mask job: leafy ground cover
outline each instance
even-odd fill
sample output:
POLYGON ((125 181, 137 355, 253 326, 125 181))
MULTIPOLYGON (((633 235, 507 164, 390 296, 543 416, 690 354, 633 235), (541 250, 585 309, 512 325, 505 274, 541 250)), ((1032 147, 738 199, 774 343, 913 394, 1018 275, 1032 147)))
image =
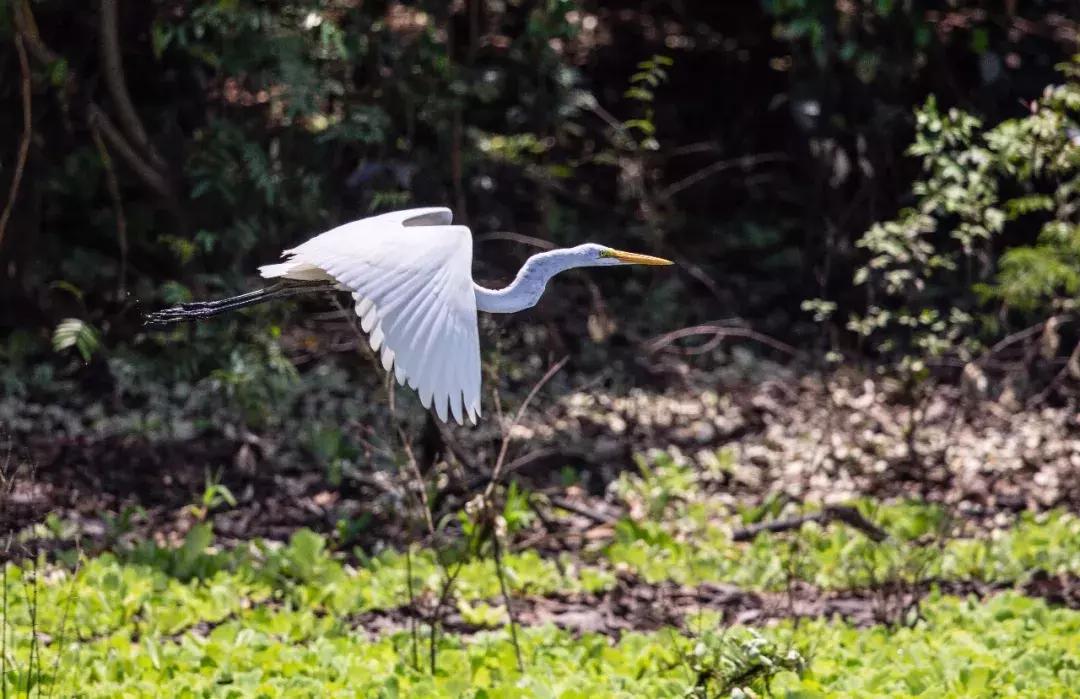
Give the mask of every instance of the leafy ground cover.
POLYGON ((36 663, 42 684, 60 696, 158 696, 165 685, 177 697, 414 696, 536 697, 645 696, 752 696, 769 690, 778 696, 911 696, 944 697, 987 696, 992 687, 999 696, 1067 696, 1080 684, 1080 662, 1073 643, 1080 630, 1080 611, 1049 607, 1045 602, 1009 592, 983 600, 934 595, 924 601, 921 619, 909 627, 856 627, 839 619, 785 622, 764 628, 725 627, 708 610, 695 615, 683 629, 623 633, 617 640, 595 633, 575 634, 549 623, 524 629, 518 635, 525 672, 518 671, 513 645, 506 630, 438 637, 436 672, 428 672, 428 628, 419 629, 420 643, 404 628, 375 636, 343 616, 319 613, 316 608, 259 602, 251 587, 228 575, 195 584, 169 583, 137 566, 124 567, 109 558, 88 563, 75 578, 52 571, 39 586, 27 586, 16 570, 8 571, 8 588, 15 626, 8 630, 8 662, 22 669, 5 673, 11 687, 24 686, 36 663), (39 589, 40 628, 29 634, 19 591, 39 589), (43 631, 46 623, 62 622, 69 607, 67 639, 43 631), (93 616, 114 620, 110 628, 87 628, 84 623, 93 616), (114 602, 134 612, 124 620, 107 612, 114 602), (58 604, 53 594, 69 595, 70 605, 58 604))
POLYGON ((70 551, 4 568, 5 681, 24 688, 30 678, 62 696, 150 696, 167 681, 182 696, 693 696, 772 691, 777 696, 979 696, 996 686, 1003 696, 1063 696, 1080 681, 1080 658, 1072 648, 1080 626, 1079 596, 1064 595, 1065 606, 1006 589, 1010 586, 1038 595, 1035 579, 1075 586, 1080 573, 1080 519, 1062 510, 1024 516, 989 537, 948 535, 941 507, 911 503, 858 505, 889 537, 881 543, 845 525, 803 525, 797 536, 761 533, 748 542, 735 541, 733 533, 753 512, 718 519, 719 506, 707 497, 674 496, 688 474, 672 460, 662 460, 616 487, 624 497, 645 493, 652 519, 617 521, 603 545, 547 558, 529 549, 502 556, 511 605, 525 626, 518 636, 524 672, 520 672, 507 627, 508 616, 492 560, 473 558, 460 565, 432 651, 430 624, 448 573, 433 550, 414 547, 408 554, 388 549, 375 555, 331 550, 324 536, 301 529, 286 544, 260 540, 222 550, 206 522, 194 526, 180 547, 147 543, 90 557, 70 551), (626 623, 608 628, 595 621, 602 615, 624 615, 626 623), (730 583, 726 589, 685 586, 711 582, 730 583), (803 604, 810 598, 834 601, 812 607, 803 604), (729 614, 739 604, 751 614, 729 614), (939 590, 972 594, 956 598, 939 590))
POLYGON ((790 508, 777 499, 757 507, 743 508, 737 517, 720 516, 729 506, 721 505, 700 486, 698 470, 665 457, 651 466, 640 461, 641 475, 624 475, 615 488, 628 503, 628 510, 646 513, 638 518, 623 518, 615 524, 613 538, 603 555, 618 568, 629 568, 650 581, 673 580, 684 583, 723 582, 764 589, 781 589, 793 578, 825 588, 852 588, 879 585, 886 582, 955 579, 997 583, 1022 582, 1035 572, 1080 574, 1080 518, 1065 510, 1020 514, 1011 525, 972 535, 969 523, 939 506, 905 502, 883 506, 864 500, 859 503, 862 514, 887 536, 881 541, 848 526, 824 527, 812 521, 797 528, 797 536, 758 535, 748 545, 734 542, 734 530, 747 523, 793 510, 801 514, 806 508, 790 508))

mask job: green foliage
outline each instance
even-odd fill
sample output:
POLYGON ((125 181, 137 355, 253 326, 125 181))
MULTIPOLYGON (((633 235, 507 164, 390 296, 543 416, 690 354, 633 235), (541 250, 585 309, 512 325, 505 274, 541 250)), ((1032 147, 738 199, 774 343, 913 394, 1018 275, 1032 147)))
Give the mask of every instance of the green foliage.
POLYGON ((53 333, 53 348, 57 353, 73 348, 78 351, 84 362, 89 362, 93 355, 99 348, 101 341, 98 331, 90 324, 83 320, 75 318, 67 318, 60 322, 56 327, 53 333))
POLYGON ((896 61, 907 59, 917 68, 932 39, 932 25, 922 13, 905 12, 906 6, 893 0, 869 0, 838 5, 828 0, 763 0, 764 9, 777 18, 776 34, 808 52, 819 69, 824 69, 833 60, 848 69, 865 85, 882 79, 881 73, 890 73, 907 67, 904 63, 890 65, 889 59, 896 61), (891 46, 884 46, 874 39, 883 33, 897 35, 897 42, 891 46))
POLYGON ((802 678, 782 674, 774 683, 774 689, 791 697, 847 697, 912 696, 949 698, 998 696, 1019 697, 1070 696, 1080 681, 1080 664, 1069 640, 1080 631, 1080 613, 1066 609, 1049 607, 1045 602, 1007 593, 982 602, 941 597, 932 599, 924 605, 925 620, 912 628, 892 629, 877 627, 861 630, 814 620, 791 633, 813 645, 813 658, 802 678))
POLYGON ((229 488, 220 482, 220 475, 207 473, 206 484, 199 503, 188 507, 199 522, 203 522, 211 511, 224 505, 233 507, 238 503, 229 488))
POLYGON ((256 426, 264 426, 274 411, 278 400, 298 379, 297 369, 284 355, 276 340, 277 328, 271 336, 258 344, 253 343, 241 346, 229 352, 227 365, 214 371, 210 377, 210 384, 215 393, 242 409, 247 423, 256 426))
POLYGON ((925 178, 912 186, 919 203, 903 211, 897 220, 874 225, 856 244, 868 251, 871 259, 854 273, 853 283, 865 286, 871 302, 865 314, 852 316, 846 327, 861 337, 875 342, 874 350, 895 362, 893 366, 905 379, 920 381, 928 375, 927 362, 953 355, 967 362, 979 345, 971 333, 974 316, 963 308, 948 303, 941 295, 941 277, 965 268, 970 273, 977 249, 982 249, 1003 227, 1004 214, 992 205, 997 202, 997 183, 990 175, 990 151, 974 143, 981 126, 978 120, 953 108, 943 115, 932 96, 916 114, 917 136, 908 153, 922 158, 925 178), (944 221, 951 223, 950 239, 958 244, 954 247, 942 245, 935 235, 944 221))
MULTIPOLYGON (((340 556, 329 551, 324 538, 308 530, 299 530, 284 547, 259 540, 233 551, 217 551, 209 523, 197 523, 178 548, 162 548, 146 541, 122 556, 107 554, 86 561, 73 573, 60 567, 41 578, 50 581, 37 592, 36 623, 43 629, 56 629, 65 622, 77 637, 108 636, 134 624, 148 634, 176 634, 203 621, 214 623, 231 616, 247 622, 263 617, 268 610, 259 606, 274 600, 284 614, 307 618, 306 624, 327 614, 335 618, 370 610, 393 608, 407 603, 405 555, 389 551, 372 558, 363 557, 360 567, 344 563, 340 556)), ((571 565, 542 559, 532 551, 504 554, 508 585, 514 592, 530 594, 601 589, 613 583, 611 575, 580 576, 571 565)), ((458 596, 467 602, 496 596, 499 590, 491 561, 476 561, 463 565, 456 588, 458 596)), ((21 594, 24 576, 33 575, 31 568, 8 563, 9 591, 12 601, 7 623, 21 629, 30 624, 33 600, 21 594)), ((413 553, 412 572, 418 595, 440 590, 443 573, 432 550, 413 553)))
POLYGON ((693 648, 684 661, 697 679, 695 685, 685 696, 704 699, 727 696, 737 699, 746 699, 759 696, 754 687, 770 689, 773 677, 782 672, 801 673, 805 660, 795 648, 782 649, 773 639, 768 639, 753 629, 708 629, 695 637, 693 648))
MULTIPOLYGON (((1080 680, 1080 666, 1071 648, 1080 628, 1080 614, 1007 592, 983 602, 934 596, 924 605, 924 620, 909 628, 854 628, 840 621, 814 620, 762 629, 720 628, 706 613, 691 621, 689 634, 666 628, 653 633, 625 633, 616 641, 594 634, 577 635, 548 626, 523 629, 519 634, 527 671, 519 674, 506 631, 440 637, 438 673, 415 669, 408 661, 410 638, 406 629, 372 637, 351 623, 362 604, 326 614, 308 600, 278 595, 249 574, 218 572, 200 581, 180 582, 153 566, 124 563, 109 555, 85 561, 79 570, 7 566, 9 654, 14 666, 26 668, 31 652, 39 652, 42 666, 59 670, 42 674, 42 691, 91 697, 136 696, 257 696, 276 697, 392 694, 398 696, 651 697, 780 696, 985 696, 990 688, 1012 688, 1017 696, 1062 696, 1080 680), (36 630, 57 640, 65 607, 69 614, 66 641, 33 648, 30 612, 37 610, 36 630)), ((312 587, 333 578, 333 565, 317 537, 305 533, 275 554, 282 575, 308 577, 312 587)), ((473 599, 462 611, 471 619, 491 626, 504 618, 497 608, 473 599)))
MULTIPOLYGON (((12 665, 26 669, 33 652, 44 667, 57 663, 56 690, 65 693, 77 686, 84 696, 149 695, 167 683, 173 690, 273 696, 395 690, 403 695, 458 696, 467 691, 489 696, 764 696, 770 691, 790 696, 836 696, 920 693, 942 697, 979 695, 981 686, 1014 686, 1035 696, 1050 695, 1080 678, 1080 664, 1066 652, 1080 627, 1080 614, 1007 592, 979 603, 931 595, 907 626, 856 629, 838 621, 814 620, 759 629, 724 628, 711 610, 692 616, 685 629, 623 634, 617 642, 593 634, 575 635, 546 625, 518 631, 527 671, 519 675, 492 561, 473 559, 462 563, 450 604, 470 625, 497 630, 464 637, 440 635, 437 672, 433 675, 408 663, 411 636, 404 628, 373 636, 355 625, 363 612, 398 608, 409 602, 407 575, 419 600, 439 593, 445 580, 445 555, 414 547, 409 557, 391 550, 348 558, 333 550, 325 537, 303 528, 285 544, 255 540, 229 550, 218 546, 208 521, 197 521, 177 548, 146 542, 90 558, 67 551, 55 565, 40 559, 5 565, 6 615, 12 665), (33 639, 42 633, 58 639, 62 631, 67 640, 32 651, 33 639)), ((651 518, 617 525, 615 541, 596 564, 542 558, 533 551, 504 552, 505 578, 511 595, 573 594, 608 590, 616 584, 608 563, 654 580, 733 582, 744 586, 783 589, 793 576, 824 587, 889 589, 900 583, 978 579, 993 584, 1020 582, 1039 571, 1067 575, 1080 573, 1080 519, 1064 511, 1022 517, 1010 528, 985 539, 953 537, 941 508, 919 504, 861 505, 865 515, 889 531, 890 539, 878 544, 839 524, 827 529, 809 523, 792 535, 763 535, 744 545, 730 541, 730 526, 787 513, 770 505, 720 521, 718 504, 686 480, 688 472, 673 459, 659 459, 615 489, 624 497, 656 500, 639 505, 651 518)), ((522 493, 512 491, 503 514, 509 524, 526 510, 522 493)), ((202 507, 229 499, 210 479, 202 507)), ((33 536, 67 536, 58 521, 33 536)))
MULTIPOLYGON (((1039 102, 1033 104, 1029 114, 986 129, 978 118, 955 108, 942 112, 932 96, 916 113, 916 139, 907 152, 921 160, 924 177, 911 187, 916 201, 894 220, 873 225, 856 244, 870 253, 866 264, 854 271, 853 282, 866 288, 868 310, 850 317, 847 328, 869 342, 876 353, 892 362, 893 369, 908 382, 920 382, 928 376, 928 363, 947 357, 969 362, 980 347, 977 331, 978 308, 947 293, 958 274, 985 300, 999 300, 1005 309, 1016 309, 1043 317, 1075 308, 1080 290, 1080 235, 1074 216, 1080 207, 1080 145, 1074 135, 1080 92, 1077 64, 1062 67, 1070 82, 1047 88, 1039 102), (1038 231, 1036 244, 1009 247, 994 261, 994 242, 1008 231, 1021 231, 1034 225, 1038 231)), ((802 306, 819 320, 826 318, 836 307, 816 299, 802 306)))
POLYGON ((658 150, 660 146, 655 136, 656 132, 653 105, 656 99, 655 89, 668 80, 667 69, 675 64, 669 56, 655 55, 651 58, 637 64, 638 72, 630 77, 630 86, 625 93, 626 97, 641 104, 644 110, 640 117, 629 119, 623 122, 624 135, 636 132, 640 135, 635 141, 632 137, 629 143, 635 148, 652 151, 658 150))
POLYGON ((848 525, 807 523, 791 535, 763 533, 747 544, 732 541, 733 530, 767 516, 774 519, 803 513, 798 510, 766 506, 734 517, 692 483, 692 470, 664 457, 649 467, 647 478, 625 477, 615 489, 633 515, 616 523, 614 540, 602 551, 602 559, 618 568, 633 571, 650 581, 674 580, 681 583, 724 582, 757 589, 784 590, 792 577, 829 589, 902 584, 909 585, 935 579, 970 580, 1004 584, 1024 583, 1036 572, 1080 574, 1080 518, 1060 510, 1041 515, 1023 514, 1014 525, 990 538, 964 536, 954 531, 954 524, 941 508, 914 503, 879 505, 867 502, 856 503, 864 515, 890 534, 884 542, 876 542, 848 525))
POLYGON ((634 458, 639 474, 623 472, 612 486, 613 491, 627 503, 632 512, 644 511, 644 515, 650 519, 661 519, 673 504, 683 503, 697 490, 699 483, 699 474, 688 464, 676 460, 666 453, 661 453, 651 460, 639 455, 634 458))
MULTIPOLYGON (((894 208, 907 173, 894 162, 900 138, 909 138, 911 99, 936 89, 943 104, 967 104, 987 125, 1014 111, 1062 55, 1061 0, 1048 0, 1023 17, 1029 40, 1019 45, 1008 31, 1012 12, 967 1, 937 11, 893 0, 768 0, 736 7, 695 0, 671 12, 649 6, 609 14, 569 1, 474 5, 423 0, 405 3, 264 3, 253 0, 219 0, 150 9, 126 18, 119 49, 132 102, 152 147, 144 146, 114 102, 96 93, 98 34, 70 29, 96 26, 100 14, 89 4, 71 14, 60 0, 28 3, 57 61, 31 59, 35 96, 58 109, 35 111, 34 187, 21 193, 3 252, 12 254, 7 288, 34 313, 5 315, 7 324, 30 323, 44 336, 72 311, 44 288, 59 275, 85 290, 84 320, 100 330, 111 355, 156 353, 158 342, 140 329, 140 314, 158 305, 247 289, 253 268, 309 234, 381 208, 449 202, 479 231, 512 230, 567 244, 590 238, 670 247, 697 261, 690 277, 713 287, 708 295, 682 277, 643 290, 640 280, 615 276, 599 283, 608 304, 641 307, 640 318, 688 325, 733 311, 771 332, 804 330, 791 322, 808 286, 849 276, 847 251, 871 218, 894 208), (85 100, 100 107, 143 163, 164 175, 171 193, 163 195, 109 141, 106 158, 94 145, 85 100)), ((1032 250, 1005 251, 1000 278, 982 277, 981 228, 993 235, 993 216, 1066 219, 1067 202, 1046 186, 1055 152, 1068 153, 1072 88, 1064 86, 1039 99, 1039 110, 1065 116, 1057 125, 1021 119, 1004 144, 947 143, 933 155, 980 174, 981 191, 940 171, 941 197, 974 212, 996 195, 983 220, 953 212, 931 237, 962 230, 975 247, 972 279, 934 279, 941 296, 958 295, 969 313, 973 282, 1021 309, 1074 293, 1073 257, 1060 232, 1012 238, 1032 250), (985 162, 952 158, 948 149, 1000 151, 1034 191, 994 188, 985 162), (1023 165, 1031 138, 1040 139, 1037 167, 1023 165)), ((170 359, 159 371, 197 363, 200 377, 230 362, 230 357, 198 355, 197 341, 232 345, 250 339, 223 329, 171 335, 170 359)), ((19 80, 0 87, 6 133, 20 133, 19 80)), ((505 256, 483 274, 502 275, 515 259, 505 256)), ((5 66, 18 67, 12 41, 6 41, 5 66)), ((0 32, 10 40, 14 23, 5 15, 0 32)), ((845 317, 848 295, 836 290, 845 317)))

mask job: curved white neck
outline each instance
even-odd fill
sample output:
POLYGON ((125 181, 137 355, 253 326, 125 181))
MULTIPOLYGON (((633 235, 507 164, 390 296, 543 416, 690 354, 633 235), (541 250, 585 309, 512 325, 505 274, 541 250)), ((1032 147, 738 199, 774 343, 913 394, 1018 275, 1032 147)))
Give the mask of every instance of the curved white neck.
POLYGON ((492 313, 513 313, 527 309, 535 305, 543 295, 547 282, 555 275, 568 269, 591 265, 576 249, 561 249, 537 254, 529 258, 509 285, 501 289, 489 289, 474 283, 477 310, 492 313))

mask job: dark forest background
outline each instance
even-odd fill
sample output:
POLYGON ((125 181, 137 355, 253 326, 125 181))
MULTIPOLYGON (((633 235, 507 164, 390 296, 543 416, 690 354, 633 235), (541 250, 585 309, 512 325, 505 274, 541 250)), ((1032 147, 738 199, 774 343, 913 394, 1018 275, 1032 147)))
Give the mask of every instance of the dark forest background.
POLYGON ((1078 288, 1076 69, 1077 1, 770 0, 735 2, 420 1, 250 2, 5 0, 0 11, 0 179, 6 204, 0 234, 0 349, 9 395, 72 396, 72 389, 124 393, 117 386, 153 379, 193 381, 274 359, 283 347, 292 360, 317 338, 296 338, 291 306, 165 334, 144 331, 142 314, 164 305, 250 289, 255 267, 291 244, 348 220, 393 208, 446 204, 475 231, 478 280, 504 281, 540 241, 566 245, 591 240, 675 258, 679 267, 667 275, 576 275, 522 320, 547 326, 551 345, 579 350, 581 366, 597 366, 660 333, 711 322, 776 339, 755 350, 781 359, 870 361, 912 382, 971 373, 985 387, 985 370, 1003 367, 980 354, 1018 330, 1045 345, 1022 356, 1046 361, 1040 386, 1077 363, 1069 328, 1078 288))

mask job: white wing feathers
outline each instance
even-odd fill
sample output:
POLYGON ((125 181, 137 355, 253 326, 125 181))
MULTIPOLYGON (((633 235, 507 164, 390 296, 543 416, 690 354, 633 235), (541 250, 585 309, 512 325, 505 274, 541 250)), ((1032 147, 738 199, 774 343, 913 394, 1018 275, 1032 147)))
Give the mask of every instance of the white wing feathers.
POLYGON ((451 225, 451 212, 441 207, 394 212, 346 224, 320 235, 284 253, 287 262, 260 267, 261 276, 306 279, 331 277, 352 292, 361 325, 387 371, 393 370, 397 381, 416 389, 425 408, 432 405, 442 421, 448 420, 448 410, 460 424, 466 414, 474 424, 480 415, 481 370, 475 294, 471 277, 472 241, 468 227, 451 225))

